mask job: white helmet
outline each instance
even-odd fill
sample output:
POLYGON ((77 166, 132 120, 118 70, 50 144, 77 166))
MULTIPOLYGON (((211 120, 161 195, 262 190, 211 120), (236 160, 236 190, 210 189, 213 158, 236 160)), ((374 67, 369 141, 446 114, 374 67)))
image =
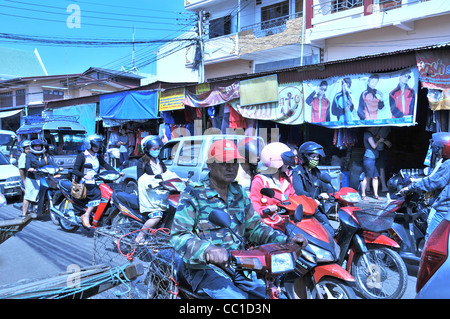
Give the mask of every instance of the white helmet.
POLYGON ((261 162, 266 166, 271 168, 275 168, 277 169, 283 166, 284 162, 282 156, 282 154, 286 152, 290 152, 291 150, 286 144, 278 142, 272 142, 265 146, 261 152, 261 162))

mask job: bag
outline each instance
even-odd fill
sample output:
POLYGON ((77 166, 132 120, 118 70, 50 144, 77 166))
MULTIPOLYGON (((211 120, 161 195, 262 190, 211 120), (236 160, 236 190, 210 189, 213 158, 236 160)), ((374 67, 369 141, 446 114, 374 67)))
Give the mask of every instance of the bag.
POLYGON ((76 199, 85 199, 86 197, 86 185, 83 183, 77 183, 73 178, 71 190, 71 195, 76 199))

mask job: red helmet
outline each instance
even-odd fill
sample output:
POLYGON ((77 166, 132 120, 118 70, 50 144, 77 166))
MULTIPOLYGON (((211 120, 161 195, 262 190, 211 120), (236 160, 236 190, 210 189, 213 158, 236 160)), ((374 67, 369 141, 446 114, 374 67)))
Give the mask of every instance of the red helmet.
POLYGON ((439 154, 440 151, 442 156, 445 160, 450 158, 450 132, 440 132, 438 133, 434 133, 432 136, 432 141, 431 139, 433 152, 435 152, 435 154, 439 154))

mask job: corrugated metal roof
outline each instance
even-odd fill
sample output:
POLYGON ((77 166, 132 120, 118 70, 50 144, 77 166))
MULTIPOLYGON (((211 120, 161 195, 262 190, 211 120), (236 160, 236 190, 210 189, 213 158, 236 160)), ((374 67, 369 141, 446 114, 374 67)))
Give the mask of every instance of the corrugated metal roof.
POLYGON ((439 49, 448 49, 450 46, 450 42, 438 44, 415 48, 401 50, 393 52, 388 52, 371 55, 360 56, 347 59, 338 60, 299 67, 259 73, 243 75, 235 75, 224 77, 219 79, 215 79, 211 82, 228 82, 232 81, 258 77, 271 74, 278 74, 278 83, 287 83, 315 79, 320 79, 337 76, 352 74, 383 72, 396 70, 416 65, 416 59, 415 52, 424 50, 439 49))

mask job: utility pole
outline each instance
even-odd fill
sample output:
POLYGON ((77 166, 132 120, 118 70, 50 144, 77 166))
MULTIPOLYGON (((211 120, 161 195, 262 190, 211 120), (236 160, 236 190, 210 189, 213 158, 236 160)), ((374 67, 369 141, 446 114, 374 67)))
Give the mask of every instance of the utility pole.
POLYGON ((205 15, 203 10, 198 11, 198 43, 197 47, 200 52, 200 58, 198 70, 198 83, 204 83, 205 79, 204 72, 204 29, 205 15))

